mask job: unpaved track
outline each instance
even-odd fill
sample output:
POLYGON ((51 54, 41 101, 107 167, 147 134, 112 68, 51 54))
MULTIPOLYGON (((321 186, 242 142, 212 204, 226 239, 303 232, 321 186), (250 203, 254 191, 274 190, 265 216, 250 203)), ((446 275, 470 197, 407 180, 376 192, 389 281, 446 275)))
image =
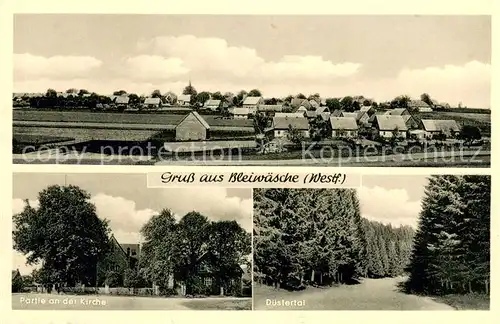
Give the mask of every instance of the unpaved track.
POLYGON ((454 310, 453 307, 434 301, 432 298, 405 294, 399 291, 397 285, 403 279, 399 278, 386 278, 384 279, 366 279, 361 283, 357 285, 344 285, 336 287, 320 288, 309 288, 304 291, 298 292, 288 292, 281 290, 273 290, 272 288, 259 286, 255 287, 254 304, 254 309, 259 310, 267 309, 270 310, 284 310, 289 309, 297 310, 301 309, 306 310, 454 310), (305 301, 305 306, 278 306, 266 305, 268 299, 274 300, 305 301))

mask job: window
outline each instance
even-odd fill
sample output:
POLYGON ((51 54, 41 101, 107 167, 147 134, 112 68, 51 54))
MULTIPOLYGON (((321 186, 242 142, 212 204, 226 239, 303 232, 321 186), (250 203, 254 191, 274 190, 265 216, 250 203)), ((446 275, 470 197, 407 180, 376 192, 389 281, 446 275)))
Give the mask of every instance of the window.
POLYGON ((211 287, 212 285, 212 278, 208 277, 205 277, 204 280, 204 285, 208 287, 211 287))

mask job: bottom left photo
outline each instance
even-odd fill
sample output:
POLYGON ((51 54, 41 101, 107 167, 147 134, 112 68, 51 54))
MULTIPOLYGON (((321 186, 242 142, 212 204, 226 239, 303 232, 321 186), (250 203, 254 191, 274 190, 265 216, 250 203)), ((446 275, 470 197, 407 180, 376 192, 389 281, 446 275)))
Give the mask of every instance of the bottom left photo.
POLYGON ((241 189, 214 187, 209 190, 193 188, 147 188, 146 174, 96 173, 23 173, 13 173, 12 222, 12 309, 31 310, 252 310, 252 189, 241 189))

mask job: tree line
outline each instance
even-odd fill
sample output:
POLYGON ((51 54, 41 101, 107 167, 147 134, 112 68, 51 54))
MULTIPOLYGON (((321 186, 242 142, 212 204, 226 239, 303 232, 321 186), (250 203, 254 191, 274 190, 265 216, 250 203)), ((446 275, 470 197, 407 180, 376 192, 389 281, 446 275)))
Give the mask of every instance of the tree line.
POLYGON ((455 293, 489 293, 490 277, 490 229, 491 177, 483 175, 469 175, 463 176, 447 175, 431 176, 426 187, 418 228, 415 235, 414 246, 411 261, 408 269, 410 276, 405 288, 410 292, 441 295, 455 293))
POLYGON ((247 232, 235 221, 211 221, 205 216, 197 212, 189 212, 178 221, 168 208, 153 217, 140 229, 144 240, 138 262, 133 265, 124 253, 116 253, 120 248, 114 243, 108 221, 98 217, 95 206, 89 201, 90 194, 74 185, 65 186, 53 185, 43 190, 38 195, 39 207, 34 209, 27 200, 23 211, 13 216, 13 233, 14 249, 26 255, 27 264, 42 266, 33 272, 33 279, 44 286, 71 287, 81 284, 88 286, 123 286, 133 288, 150 287, 153 283, 159 287, 161 292, 166 293, 172 281, 185 284, 187 294, 212 294, 202 282, 203 276, 209 275, 223 289, 236 291, 231 279, 240 278, 242 274, 241 265, 246 263, 249 269, 248 256, 251 252, 251 235, 247 232))
POLYGON ((356 190, 349 189, 254 189, 254 277, 257 282, 289 289, 299 289, 309 285, 326 285, 334 283, 351 283, 364 276, 379 277, 400 275, 408 258, 408 247, 411 243, 412 230, 406 227, 394 228, 362 219, 356 190))

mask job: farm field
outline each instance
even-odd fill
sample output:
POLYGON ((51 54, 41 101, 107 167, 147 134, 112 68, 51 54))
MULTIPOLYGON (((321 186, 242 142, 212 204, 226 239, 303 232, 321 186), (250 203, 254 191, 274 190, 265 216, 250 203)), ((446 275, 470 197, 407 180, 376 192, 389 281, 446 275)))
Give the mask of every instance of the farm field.
POLYGON ((426 113, 418 113, 414 115, 417 119, 434 119, 455 120, 460 126, 467 125, 472 126, 476 126, 480 129, 483 136, 489 136, 491 133, 491 114, 481 113, 470 113, 448 112, 444 112, 436 111, 438 112, 426 113))
MULTIPOLYGON (((120 124, 148 124, 171 125, 177 125, 185 115, 173 114, 137 113, 112 113, 100 112, 78 111, 47 111, 25 110, 13 110, 13 121, 20 121, 55 122, 70 122, 120 124)), ((253 120, 237 119, 223 119, 214 115, 202 115, 209 125, 222 127, 226 126, 239 127, 253 127, 253 120)))
POLYGON ((33 310, 251 310, 252 304, 251 298, 216 298, 212 297, 204 298, 176 298, 121 296, 97 295, 87 295, 83 296, 71 295, 41 294, 20 294, 16 293, 12 295, 12 309, 19 310, 24 310, 28 309, 33 310), (39 303, 27 303, 28 299, 39 303), (40 304, 43 299, 45 304, 40 304))

